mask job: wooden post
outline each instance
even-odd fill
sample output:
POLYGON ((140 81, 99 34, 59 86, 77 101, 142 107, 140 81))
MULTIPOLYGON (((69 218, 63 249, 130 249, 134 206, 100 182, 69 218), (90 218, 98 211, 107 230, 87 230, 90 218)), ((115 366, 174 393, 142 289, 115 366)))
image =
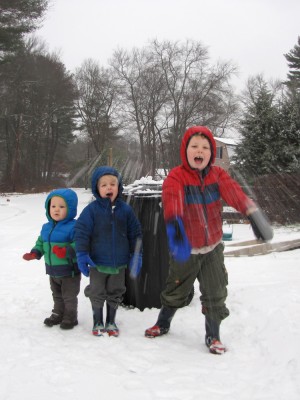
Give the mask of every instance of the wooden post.
POLYGON ((112 148, 109 148, 108 161, 108 166, 112 166, 112 148))

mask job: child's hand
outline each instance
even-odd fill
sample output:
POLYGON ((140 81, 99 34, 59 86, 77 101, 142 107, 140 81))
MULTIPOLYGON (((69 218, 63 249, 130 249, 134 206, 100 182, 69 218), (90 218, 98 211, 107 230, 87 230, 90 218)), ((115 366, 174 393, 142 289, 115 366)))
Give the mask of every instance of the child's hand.
POLYGON ((176 262, 183 262, 187 261, 190 256, 191 250, 191 246, 186 235, 183 223, 181 218, 177 218, 172 221, 166 224, 166 229, 168 238, 169 248, 172 255, 176 262))
POLYGON ((130 276, 131 278, 135 279, 139 276, 142 266, 142 254, 140 253, 135 253, 131 256, 129 264, 130 276))
POLYGON ((77 258, 77 262, 79 270, 87 277, 89 276, 89 267, 96 267, 96 265, 91 259, 89 256, 89 254, 85 252, 80 252, 76 253, 77 258))
POLYGON ((38 255, 36 253, 32 252, 28 253, 26 253, 23 255, 23 259, 27 261, 30 261, 35 259, 39 259, 38 255))
POLYGON ((58 258, 66 258, 67 250, 67 248, 65 247, 59 247, 58 245, 54 245, 56 246, 53 246, 52 251, 58 258))

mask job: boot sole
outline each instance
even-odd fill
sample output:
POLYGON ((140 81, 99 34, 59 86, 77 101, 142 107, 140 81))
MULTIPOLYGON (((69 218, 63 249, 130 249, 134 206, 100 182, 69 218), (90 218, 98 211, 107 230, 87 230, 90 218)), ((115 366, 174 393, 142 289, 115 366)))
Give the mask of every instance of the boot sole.
POLYGON ((158 333, 152 333, 148 331, 145 331, 145 337, 150 338, 154 338, 162 336, 168 333, 169 331, 169 329, 165 330, 162 330, 158 333))
POLYGON ((226 348, 225 348, 221 350, 219 349, 209 349, 209 351, 211 354, 220 355, 224 354, 227 350, 226 348))
POLYGON ((119 331, 107 331, 109 337, 118 337, 119 335, 119 331))
POLYGON ((101 330, 94 329, 96 330, 92 330, 92 335, 98 337, 103 337, 105 332, 107 332, 103 329, 104 330, 100 329, 101 330))
POLYGON ((206 345, 208 347, 209 351, 211 354, 220 355, 224 354, 228 350, 225 346, 221 348, 216 348, 218 347, 212 348, 210 346, 206 345))
POLYGON ((48 322, 44 321, 44 325, 48 327, 53 327, 53 326, 61 324, 62 321, 56 322, 48 322))
POLYGON ((151 331, 152 328, 146 330, 145 333, 145 337, 152 339, 160 336, 165 335, 169 332, 170 329, 169 328, 165 328, 159 327, 159 332, 158 329, 151 331))
POLYGON ((65 326, 62 322, 60 325, 60 328, 66 330, 72 329, 76 326, 78 325, 78 321, 75 321, 75 322, 71 324, 66 324, 65 326))

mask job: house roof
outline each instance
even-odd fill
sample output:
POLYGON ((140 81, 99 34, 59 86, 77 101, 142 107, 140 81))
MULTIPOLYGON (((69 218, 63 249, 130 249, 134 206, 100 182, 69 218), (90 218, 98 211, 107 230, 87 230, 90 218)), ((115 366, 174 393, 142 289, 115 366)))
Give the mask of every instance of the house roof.
POLYGON ((230 138, 214 137, 215 140, 223 143, 227 145, 237 146, 235 145, 237 145, 237 141, 234 139, 230 138))

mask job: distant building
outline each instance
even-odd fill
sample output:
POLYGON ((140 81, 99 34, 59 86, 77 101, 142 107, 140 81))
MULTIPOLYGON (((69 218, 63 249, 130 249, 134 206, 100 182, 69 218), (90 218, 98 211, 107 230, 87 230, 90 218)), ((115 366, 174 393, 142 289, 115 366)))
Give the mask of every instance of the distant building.
MULTIPOLYGON (((221 167, 227 171, 228 171, 231 165, 232 161, 232 156, 234 155, 236 146, 237 146, 237 141, 233 139, 215 137, 216 144, 217 148, 217 152, 215 162, 214 164, 221 167)), ((224 221, 228 224, 239 223, 243 223, 248 222, 246 217, 238 212, 233 208, 225 205, 226 204, 222 201, 223 205, 223 209, 222 216, 224 221)))
POLYGON ((226 138, 214 137, 214 138, 216 142, 217 149, 215 162, 214 164, 221 167, 226 170, 229 170, 231 159, 235 151, 235 146, 236 148, 237 143, 234 139, 226 138))

